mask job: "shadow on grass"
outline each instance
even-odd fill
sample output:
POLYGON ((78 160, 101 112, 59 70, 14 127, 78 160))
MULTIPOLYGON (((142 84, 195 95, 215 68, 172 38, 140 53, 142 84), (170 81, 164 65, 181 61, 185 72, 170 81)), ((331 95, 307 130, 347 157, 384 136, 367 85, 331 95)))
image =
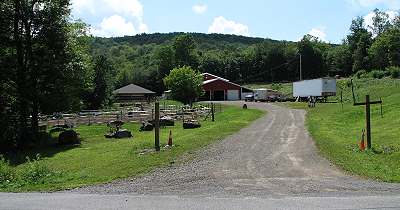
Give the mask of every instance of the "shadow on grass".
MULTIPOLYGON (((80 147, 82 145, 62 145, 58 144, 58 135, 56 136, 49 136, 46 140, 42 140, 35 144, 35 145, 28 148, 18 149, 14 149, 7 152, 0 153, 12 166, 16 166, 27 162, 29 160, 36 159, 37 155, 38 155, 42 158, 52 157, 58 153, 66 151, 72 149, 80 147)), ((83 141, 82 137, 80 141, 83 141)))

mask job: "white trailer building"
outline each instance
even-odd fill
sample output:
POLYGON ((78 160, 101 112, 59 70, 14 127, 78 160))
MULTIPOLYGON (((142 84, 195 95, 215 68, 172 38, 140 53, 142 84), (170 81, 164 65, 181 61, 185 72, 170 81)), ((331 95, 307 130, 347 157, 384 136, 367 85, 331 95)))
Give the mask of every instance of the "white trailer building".
POLYGON ((336 79, 332 78, 319 78, 321 79, 305 80, 293 83, 293 97, 298 98, 298 97, 303 98, 311 96, 312 97, 322 97, 335 96, 336 94, 336 79))

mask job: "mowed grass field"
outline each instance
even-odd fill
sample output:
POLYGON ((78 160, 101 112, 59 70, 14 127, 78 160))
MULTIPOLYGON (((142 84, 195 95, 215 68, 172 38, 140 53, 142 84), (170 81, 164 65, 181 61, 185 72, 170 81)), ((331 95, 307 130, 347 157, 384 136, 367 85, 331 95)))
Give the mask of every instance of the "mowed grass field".
POLYGON ((306 108, 306 103, 292 103, 288 105, 293 108, 303 108, 308 110, 307 123, 308 128, 322 154, 334 163, 343 169, 352 173, 365 177, 382 180, 388 182, 400 182, 400 80, 392 79, 370 79, 354 80, 355 89, 357 102, 365 102, 365 94, 369 94, 372 100, 379 100, 381 97, 383 101, 383 119, 381 116, 381 105, 371 105, 372 143, 373 149, 362 153, 358 148, 358 144, 361 138, 362 131, 365 127, 365 106, 352 106, 353 101, 351 91, 350 79, 338 80, 338 96, 333 100, 340 101, 340 93, 342 90, 344 103, 343 110, 340 103, 334 104, 318 104, 315 109, 306 108))
MULTIPOLYGON (((27 191, 51 191, 72 188, 87 185, 109 182, 113 180, 141 175, 153 170, 158 167, 165 167, 170 165, 188 161, 194 157, 195 151, 200 149, 225 137, 236 132, 258 118, 266 113, 259 110, 244 110, 239 107, 228 106, 224 106, 223 111, 216 114, 216 122, 202 121, 202 128, 191 130, 183 130, 181 122, 176 122, 175 126, 161 129, 160 143, 163 148, 166 144, 168 139, 169 131, 172 130, 173 140, 174 145, 173 149, 164 149, 160 152, 151 151, 154 146, 154 131, 150 132, 138 132, 140 124, 127 124, 122 127, 133 132, 134 137, 130 139, 111 140, 104 137, 104 135, 109 129, 104 125, 86 126, 81 126, 76 129, 82 138, 82 142, 81 146, 75 147, 66 147, 56 148, 52 147, 39 150, 31 151, 25 155, 33 156, 37 153, 41 154, 42 159, 38 161, 39 164, 47 167, 53 172, 51 176, 43 178, 40 183, 6 184, 0 185, 0 191, 12 191, 16 192, 27 191)), ((18 172, 25 170, 29 167, 29 163, 23 163, 12 167, 18 172)))

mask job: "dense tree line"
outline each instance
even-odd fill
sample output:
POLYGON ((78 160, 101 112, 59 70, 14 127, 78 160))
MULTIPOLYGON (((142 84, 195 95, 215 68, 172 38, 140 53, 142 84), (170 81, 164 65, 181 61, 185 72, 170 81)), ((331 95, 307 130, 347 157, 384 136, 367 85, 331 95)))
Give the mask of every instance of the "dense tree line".
MULTIPOLYGON (((40 140, 39 123, 39 114, 52 114, 56 112, 65 112, 78 111, 94 104, 98 109, 100 104, 109 102, 105 99, 99 99, 105 95, 97 94, 96 91, 108 93, 104 88, 97 88, 98 84, 105 80, 100 81, 104 71, 94 76, 92 57, 89 53, 89 45, 90 37, 86 35, 87 29, 86 24, 80 21, 71 21, 70 16, 70 0, 5 0, 0 2, 0 129, 0 151, 9 148, 21 148, 37 144, 40 140)), ((104 84, 100 87, 110 87, 104 84)))
POLYGON ((276 41, 268 39, 244 37, 240 36, 216 34, 183 33, 155 34, 141 34, 133 37, 105 38, 93 38, 91 45, 92 55, 107 52, 107 56, 116 67, 117 71, 116 86, 122 86, 132 82, 160 93, 165 89, 162 79, 172 68, 186 65, 203 72, 209 72, 226 78, 241 84, 259 82, 275 82, 294 81, 300 79, 300 54, 302 58, 302 79, 310 79, 319 77, 340 75, 345 77, 360 72, 369 72, 375 70, 384 70, 390 67, 400 65, 399 16, 392 21, 387 14, 376 9, 372 26, 366 26, 363 17, 358 17, 353 20, 349 29, 349 34, 344 39, 342 44, 333 44, 325 43, 315 37, 307 35, 299 42, 276 41), (182 43, 188 47, 181 52, 176 47, 182 43), (182 61, 188 59, 190 53, 190 63, 182 61), (190 52, 185 55, 184 50, 189 50, 190 52))

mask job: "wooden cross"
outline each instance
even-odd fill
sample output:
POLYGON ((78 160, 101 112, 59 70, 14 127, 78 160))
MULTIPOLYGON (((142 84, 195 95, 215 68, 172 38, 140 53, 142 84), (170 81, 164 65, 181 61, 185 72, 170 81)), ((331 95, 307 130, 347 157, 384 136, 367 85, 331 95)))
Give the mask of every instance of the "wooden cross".
MULTIPOLYGON (((373 104, 382 104, 382 100, 376 101, 370 101, 370 96, 368 95, 366 95, 366 99, 364 103, 356 103, 354 102, 353 106, 364 106, 365 104, 366 116, 366 128, 367 144, 367 148, 370 149, 371 149, 372 146, 371 141, 371 129, 370 112, 370 105, 373 104)), ((381 110, 381 115, 382 113, 382 108, 381 110)))

